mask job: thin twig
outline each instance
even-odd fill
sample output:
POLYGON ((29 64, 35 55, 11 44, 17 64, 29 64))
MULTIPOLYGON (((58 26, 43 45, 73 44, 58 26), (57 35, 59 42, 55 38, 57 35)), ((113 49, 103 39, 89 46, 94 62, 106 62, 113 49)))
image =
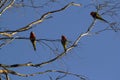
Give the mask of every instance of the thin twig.
MULTIPOLYGON (((4 12, 11 7, 13 6, 11 5, 13 5, 15 0, 11 0, 11 3, 3 9, 2 10, 0 13, 0 17, 1 16, 3 12, 4 12)), ((6 1, 8 0, 4 0, 6 1)))
POLYGON ((55 73, 59 73, 67 75, 71 75, 79 78, 82 80, 86 80, 88 78, 85 76, 76 74, 68 72, 69 71, 65 72, 67 71, 55 70, 47 70, 42 72, 38 72, 30 74, 23 74, 16 72, 12 70, 8 70, 9 75, 10 74, 19 76, 24 77, 34 76, 40 74, 44 74, 54 72, 55 73))

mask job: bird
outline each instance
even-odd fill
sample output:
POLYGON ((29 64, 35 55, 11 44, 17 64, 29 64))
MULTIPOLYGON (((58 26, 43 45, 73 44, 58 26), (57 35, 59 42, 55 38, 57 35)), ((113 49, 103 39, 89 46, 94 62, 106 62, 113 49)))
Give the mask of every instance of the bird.
MULTIPOLYGON (((110 25, 110 23, 106 20, 101 17, 97 12, 91 12, 90 15, 95 19, 97 19, 105 22, 109 24, 110 25)), ((116 29, 112 26, 109 26, 116 32, 117 32, 116 29)))
POLYGON ((67 39, 63 34, 61 37, 61 43, 64 49, 65 52, 67 48, 67 39))
POLYGON ((90 15, 95 19, 97 19, 103 21, 107 23, 110 23, 108 21, 104 19, 96 12, 91 12, 90 15))
POLYGON ((32 33, 31 31, 30 36, 30 40, 33 46, 34 50, 35 52, 36 50, 36 37, 33 31, 32 33))

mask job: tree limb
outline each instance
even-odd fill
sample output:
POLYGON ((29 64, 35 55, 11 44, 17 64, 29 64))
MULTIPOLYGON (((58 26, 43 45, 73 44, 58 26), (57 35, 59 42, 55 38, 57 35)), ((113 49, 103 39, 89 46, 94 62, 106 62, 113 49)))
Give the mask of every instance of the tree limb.
POLYGON ((0 34, 2 34, 6 32, 6 33, 11 32, 11 33, 9 34, 14 35, 18 32, 22 32, 30 29, 34 27, 34 25, 38 24, 44 21, 48 15, 49 16, 51 14, 62 11, 66 9, 71 6, 81 6, 81 4, 77 4, 73 2, 72 2, 68 4, 67 5, 60 9, 48 12, 42 15, 41 18, 34 21, 28 24, 24 27, 20 28, 16 30, 13 30, 1 31, 0 34))

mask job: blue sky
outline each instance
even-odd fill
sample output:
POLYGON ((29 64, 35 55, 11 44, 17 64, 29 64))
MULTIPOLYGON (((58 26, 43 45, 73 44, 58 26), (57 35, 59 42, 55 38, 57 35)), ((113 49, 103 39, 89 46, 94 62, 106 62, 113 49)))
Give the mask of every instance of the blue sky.
MULTIPOLYGON (((48 69, 67 70, 74 73, 87 76, 90 80, 119 80, 120 78, 119 76, 120 72, 119 68, 120 66, 119 60, 120 60, 119 56, 120 48, 119 50, 120 45, 119 40, 120 42, 120 35, 119 30, 116 34, 114 31, 105 31, 101 33, 96 35, 92 34, 93 35, 83 37, 80 41, 77 47, 70 51, 69 53, 59 60, 56 61, 41 68, 26 68, 20 68, 12 69, 20 72, 25 73, 30 72, 34 73, 35 72, 43 71, 48 69)), ((36 25, 36 27, 24 32, 18 33, 15 37, 19 36, 22 37, 29 37, 29 32, 34 31, 38 39, 60 39, 61 35, 65 35, 69 41, 74 41, 81 33, 85 32, 92 22, 93 18, 88 14, 92 11, 95 11, 95 8, 93 6, 85 7, 89 4, 92 3, 92 0, 75 0, 76 3, 81 3, 84 5, 81 7, 70 6, 67 10, 50 15, 54 17, 49 19, 48 19, 43 22, 43 23, 36 25)), ((29 40, 14 40, 13 42, 3 47, 0 51, 1 56, 0 59, 0 63, 7 64, 25 63, 28 62, 39 63, 46 60, 50 59, 56 55, 45 45, 41 42, 37 43, 37 51, 35 52, 29 40)), ((42 9, 19 8, 12 8, 7 11, 1 16, 0 21, 1 21, 0 26, 4 29, 12 29, 12 30, 20 28, 37 19, 45 12, 58 9, 62 7, 70 1, 64 0, 63 1, 65 2, 62 2, 46 6, 42 9), (53 7, 57 5, 59 5, 57 7, 53 7)), ((35 80, 40 78, 41 79, 48 80, 48 78, 44 75, 37 76, 38 76, 26 78, 11 76, 12 80, 18 79, 16 80, 35 80)), ((91 33, 93 33, 102 29, 104 29, 104 27, 108 26, 107 24, 101 21, 97 21, 95 26, 91 33)), ((60 43, 61 42, 55 42, 53 43, 49 42, 45 42, 48 44, 54 49, 58 49, 58 50, 57 54, 63 52, 63 49, 60 43)), ((62 79, 63 80, 75 80, 78 78, 71 77, 67 77, 62 79)), ((103 16, 108 19, 110 19, 107 21, 113 22, 116 18, 117 17, 112 18, 107 16, 103 16)), ((54 73, 50 75, 54 76, 54 73)))

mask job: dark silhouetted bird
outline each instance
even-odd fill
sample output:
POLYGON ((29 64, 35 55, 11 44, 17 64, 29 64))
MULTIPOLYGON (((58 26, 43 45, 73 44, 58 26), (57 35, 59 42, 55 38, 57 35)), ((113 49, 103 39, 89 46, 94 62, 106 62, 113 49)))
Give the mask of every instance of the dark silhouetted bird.
POLYGON ((36 52, 36 37, 33 31, 32 33, 31 31, 30 35, 30 39, 34 49, 36 52))
POLYGON ((107 23, 110 23, 104 19, 96 12, 91 12, 90 15, 95 19, 97 19, 103 21, 107 23))
POLYGON ((67 48, 67 39, 63 34, 61 37, 61 43, 64 49, 65 52, 67 48))

